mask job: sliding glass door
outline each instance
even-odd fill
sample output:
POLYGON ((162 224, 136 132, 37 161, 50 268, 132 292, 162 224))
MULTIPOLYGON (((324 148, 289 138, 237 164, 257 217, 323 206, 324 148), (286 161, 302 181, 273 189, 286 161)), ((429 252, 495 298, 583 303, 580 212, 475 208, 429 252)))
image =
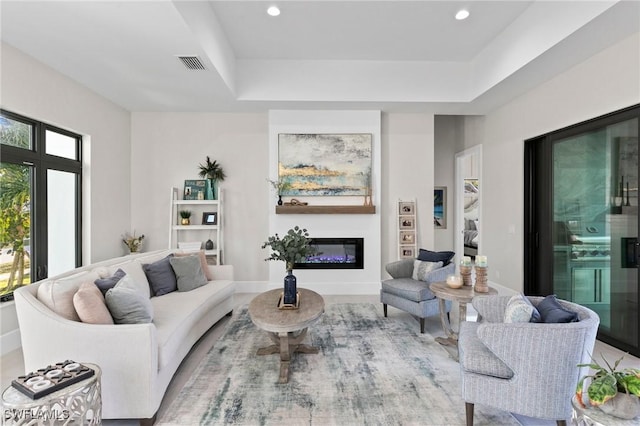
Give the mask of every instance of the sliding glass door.
POLYGON ((638 239, 638 108, 636 108, 556 132, 527 143, 528 193, 526 251, 527 291, 532 294, 555 294, 560 298, 572 301, 590 308, 600 315, 599 339, 639 356, 638 281, 638 261, 640 254, 638 239))

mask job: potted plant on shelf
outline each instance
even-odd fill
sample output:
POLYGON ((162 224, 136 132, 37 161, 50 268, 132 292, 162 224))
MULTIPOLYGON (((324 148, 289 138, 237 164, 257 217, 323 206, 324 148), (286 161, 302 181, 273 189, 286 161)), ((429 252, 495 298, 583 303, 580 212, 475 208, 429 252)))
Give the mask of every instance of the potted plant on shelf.
POLYGON ((625 419, 633 419, 640 414, 640 370, 635 368, 617 369, 624 356, 617 360, 612 367, 603 356, 606 367, 600 365, 594 360, 589 364, 579 364, 578 367, 588 367, 594 370, 593 374, 582 377, 578 383, 576 390, 577 401, 584 406, 583 393, 586 378, 590 380, 587 390, 588 401, 592 405, 598 407, 604 412, 613 416, 625 419))
POLYGON ((315 248, 310 245, 310 239, 307 229, 302 229, 297 226, 290 230, 281 238, 277 233, 269 238, 262 246, 263 249, 269 246, 272 251, 269 257, 264 260, 276 260, 284 261, 287 273, 284 280, 284 289, 283 304, 288 305, 295 305, 297 298, 297 279, 292 273, 295 263, 306 261, 307 257, 316 253, 315 248))
POLYGON ((216 162, 215 159, 212 163, 208 155, 204 164, 199 164, 199 176, 207 179, 206 199, 215 199, 215 193, 214 186, 217 181, 223 181, 226 177, 225 173, 221 165, 216 162))
POLYGON ((134 230, 133 235, 126 234, 122 236, 122 240, 129 250, 130 253, 135 253, 139 251, 142 244, 144 238, 144 234, 139 235, 141 236, 136 236, 134 230))
POLYGON ((277 204, 280 205, 284 204, 283 203, 282 198, 282 193, 287 190, 291 188, 291 186, 290 182, 286 181, 281 178, 277 179, 279 180, 273 180, 267 179, 273 188, 277 192, 278 198, 277 204))
POLYGON ((180 210, 179 212, 181 219, 181 225, 189 225, 190 223, 191 211, 189 210, 180 210))

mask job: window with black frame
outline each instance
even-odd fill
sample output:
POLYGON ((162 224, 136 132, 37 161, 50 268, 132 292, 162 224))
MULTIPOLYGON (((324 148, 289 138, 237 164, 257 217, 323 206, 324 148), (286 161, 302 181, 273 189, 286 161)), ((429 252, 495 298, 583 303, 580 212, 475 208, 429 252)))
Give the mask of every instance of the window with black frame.
POLYGON ((13 290, 30 283, 78 267, 81 262, 81 184, 82 169, 81 146, 82 139, 80 135, 0 109, 0 301, 11 300, 13 290))

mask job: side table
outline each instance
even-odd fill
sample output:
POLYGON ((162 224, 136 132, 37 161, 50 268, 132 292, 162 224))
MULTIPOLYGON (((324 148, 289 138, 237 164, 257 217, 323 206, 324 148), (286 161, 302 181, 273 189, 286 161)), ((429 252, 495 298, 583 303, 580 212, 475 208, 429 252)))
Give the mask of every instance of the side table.
POLYGON ((457 333, 453 331, 450 321, 447 319, 446 312, 445 300, 449 300, 453 302, 458 302, 459 308, 459 323, 466 321, 466 304, 472 301, 473 297, 481 295, 494 295, 499 293, 492 287, 488 287, 488 292, 479 293, 474 291, 473 286, 465 286, 455 289, 450 287, 444 282, 436 282, 430 284, 430 289, 438 299, 439 303, 439 309, 441 322, 447 338, 437 337, 435 340, 442 345, 457 346, 458 341, 458 337, 457 333))
POLYGON ((3 425, 54 425, 58 424, 101 425, 102 421, 101 387, 100 383, 101 371, 97 365, 88 363, 82 363, 94 370, 95 374, 91 377, 66 387, 37 399, 32 399, 11 386, 5 389, 2 394, 2 413, 3 425))
POLYGON ((607 414, 595 407, 589 407, 583 408, 578 402, 575 395, 571 400, 573 411, 571 420, 571 424, 575 426, 625 426, 638 425, 638 418, 627 420, 615 417, 607 414))

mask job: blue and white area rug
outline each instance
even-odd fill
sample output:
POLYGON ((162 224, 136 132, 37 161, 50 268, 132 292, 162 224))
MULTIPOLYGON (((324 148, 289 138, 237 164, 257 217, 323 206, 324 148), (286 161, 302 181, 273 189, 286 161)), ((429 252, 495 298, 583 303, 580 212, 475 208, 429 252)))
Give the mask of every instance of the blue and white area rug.
MULTIPOLYGON (((291 362, 289 383, 279 385, 279 354, 258 356, 255 351, 272 343, 265 333, 254 326, 244 307, 229 323, 223 335, 205 357, 185 386, 157 423, 163 425, 465 425, 464 401, 460 398, 460 365, 428 334, 421 334, 413 318, 384 318, 380 307, 372 304, 329 304, 321 320, 310 328, 305 341, 321 349, 318 354, 294 354, 291 362)), ((476 425, 519 425, 510 414, 476 405, 474 420, 476 425)))

